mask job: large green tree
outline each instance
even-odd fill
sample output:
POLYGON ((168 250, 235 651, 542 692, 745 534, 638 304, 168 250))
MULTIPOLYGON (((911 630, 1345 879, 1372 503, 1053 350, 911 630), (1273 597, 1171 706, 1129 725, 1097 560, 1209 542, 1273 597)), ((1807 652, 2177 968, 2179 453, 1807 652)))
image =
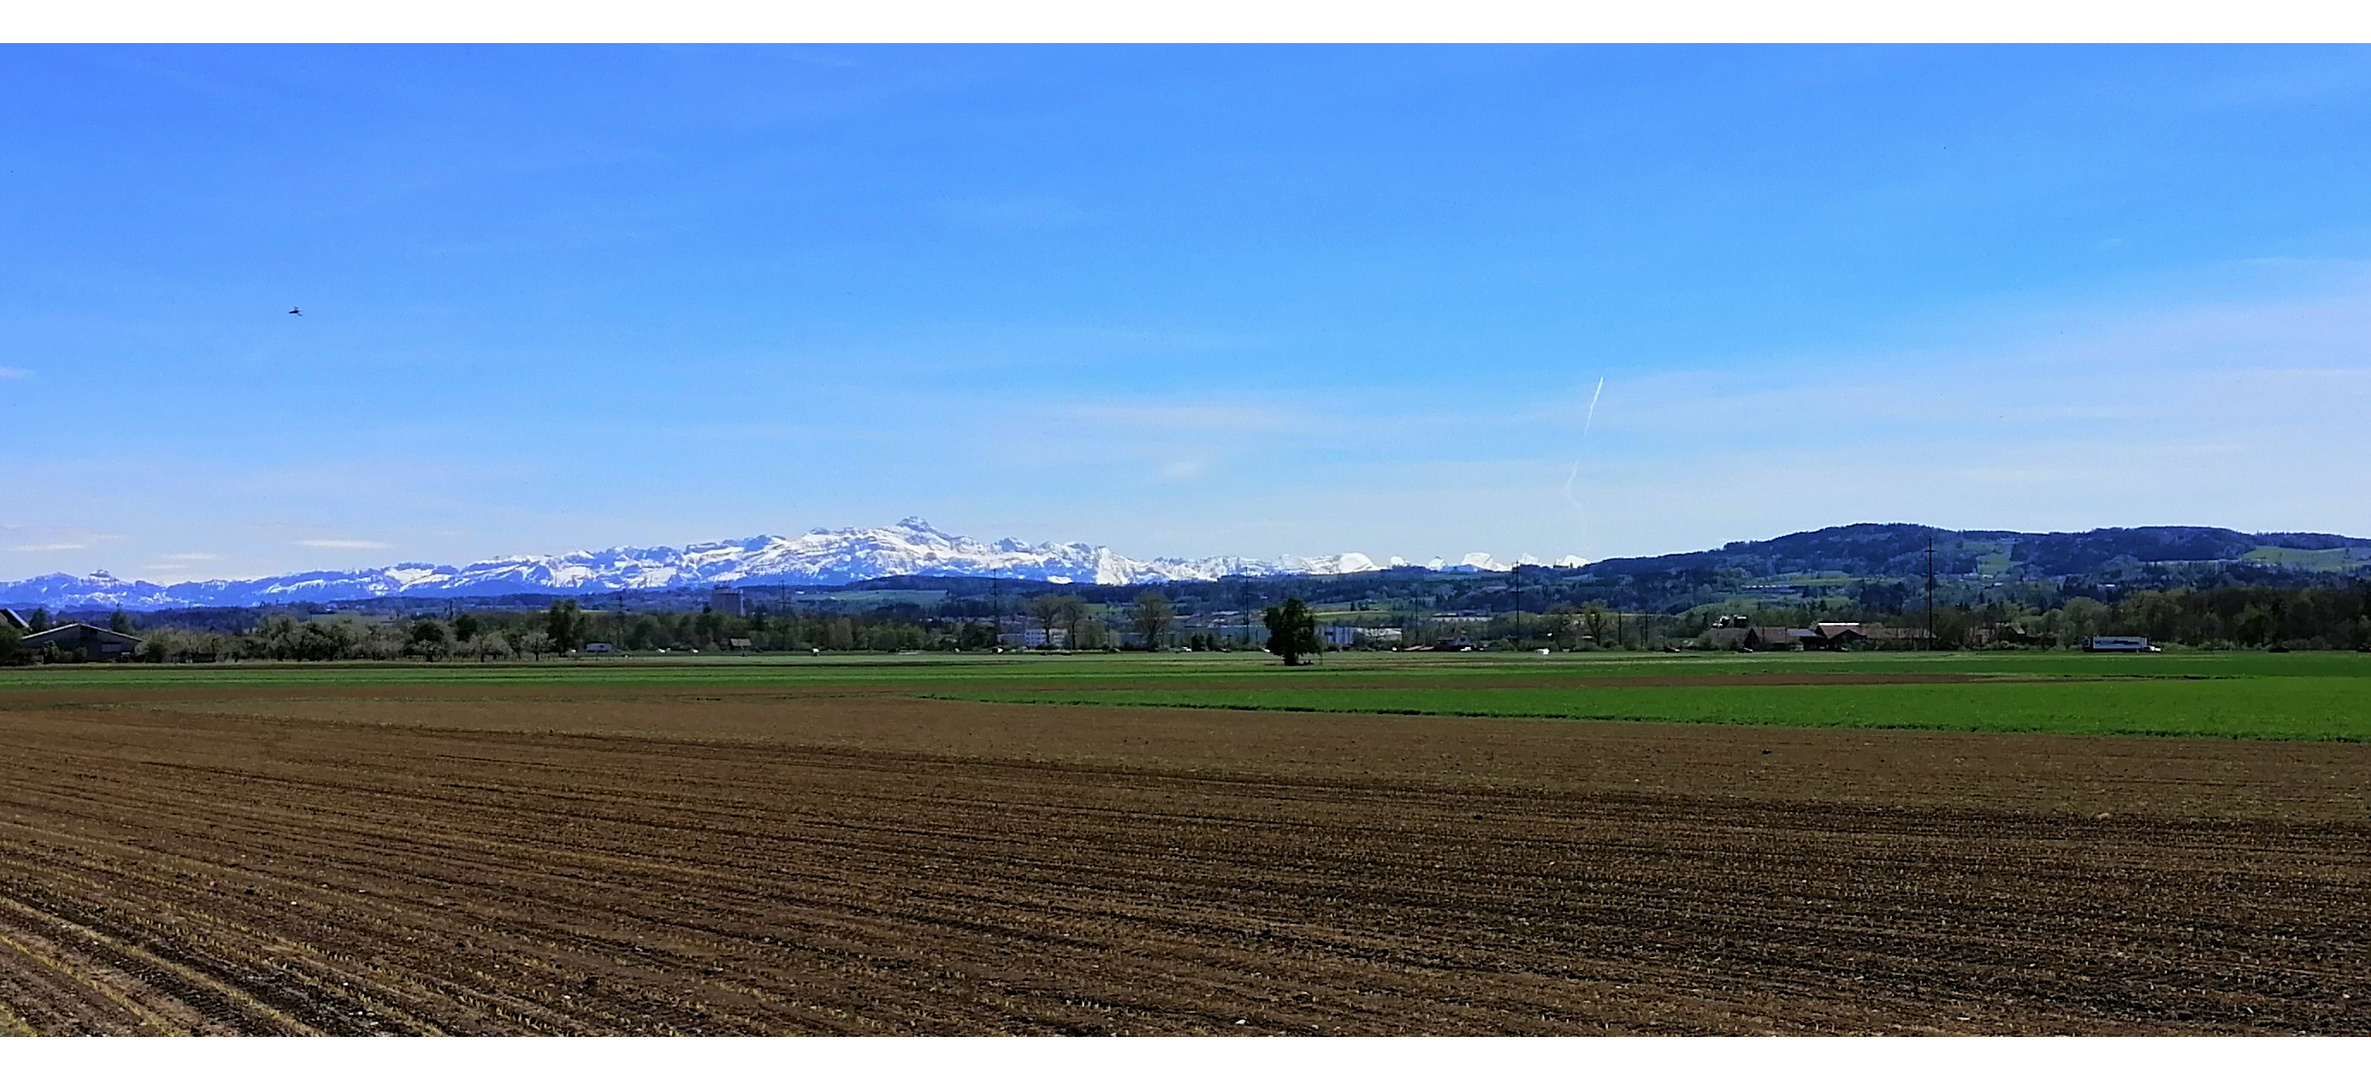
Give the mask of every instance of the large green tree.
POLYGON ((446 652, 450 633, 445 623, 431 619, 423 619, 411 623, 407 633, 407 651, 432 661, 437 659, 446 652))
POLYGON ((551 643, 551 649, 558 652, 572 652, 583 644, 587 620, 576 600, 555 600, 547 610, 545 632, 551 643))
POLYGON ((1320 650, 1315 614, 1300 598, 1295 597, 1286 599, 1283 605, 1266 607, 1262 619, 1269 633, 1266 649, 1281 657, 1288 666, 1298 665, 1320 650))

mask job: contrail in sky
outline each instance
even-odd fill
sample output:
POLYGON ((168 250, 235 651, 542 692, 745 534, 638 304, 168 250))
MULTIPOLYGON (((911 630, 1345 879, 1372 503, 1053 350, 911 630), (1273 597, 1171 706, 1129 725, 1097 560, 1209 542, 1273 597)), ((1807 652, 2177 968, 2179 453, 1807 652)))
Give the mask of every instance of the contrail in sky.
MULTIPOLYGON (((1577 458, 1569 472, 1563 491, 1564 497, 1580 516, 1583 536, 1584 557, 1588 557, 1587 550, 1593 546, 1590 540, 1587 511, 1575 494, 1574 489, 1581 461, 1577 458)), ((1594 413, 1603 391, 1605 380, 1602 376, 1596 386, 1586 411, 1582 439, 1584 443, 1593 425, 1594 413)))

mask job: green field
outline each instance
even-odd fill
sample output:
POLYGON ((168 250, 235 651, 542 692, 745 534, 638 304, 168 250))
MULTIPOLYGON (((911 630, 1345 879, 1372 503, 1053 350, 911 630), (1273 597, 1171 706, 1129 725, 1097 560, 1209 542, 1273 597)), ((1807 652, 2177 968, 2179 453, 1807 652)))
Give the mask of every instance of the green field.
POLYGON ((1295 681, 1288 675, 1254 686, 1155 685, 1094 691, 965 693, 964 698, 1048 703, 1479 716, 1564 720, 1646 721, 2349 741, 2371 740, 2371 655, 2214 653, 2141 656, 1994 654, 1724 657, 1644 660, 1540 658, 1528 666, 1519 658, 1393 671, 1395 685, 1368 685, 1384 672, 1362 666, 1295 681), (1839 681, 1801 685, 1723 685, 1722 678, 1755 675, 1851 678, 1964 676, 1965 682, 1872 684, 1839 681))
POLYGON ((1255 654, 1026 656, 944 655, 573 660, 526 664, 250 664, 194 666, 85 665, 0 669, 0 692, 135 688, 344 687, 485 686, 543 685, 597 692, 703 687, 903 693, 934 698, 1052 704, 1509 717, 1549 720, 1613 720, 2363 741, 2371 738, 2371 655, 2233 652, 2114 656, 2047 653, 1784 655, 1333 654, 1315 668, 1289 669, 1255 654), (1793 685, 1738 685, 1737 679, 1812 680, 1793 685))

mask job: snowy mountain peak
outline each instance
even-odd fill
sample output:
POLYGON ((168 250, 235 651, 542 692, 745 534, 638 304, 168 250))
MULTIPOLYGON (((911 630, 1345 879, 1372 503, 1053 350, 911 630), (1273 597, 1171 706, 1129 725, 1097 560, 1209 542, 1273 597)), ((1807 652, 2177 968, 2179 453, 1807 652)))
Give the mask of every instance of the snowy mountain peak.
MULTIPOLYGON (((221 580, 165 585, 123 580, 101 571, 80 579, 59 573, 0 585, 0 605, 64 608, 121 607, 133 609, 341 601, 394 595, 479 596, 525 593, 565 594, 728 585, 833 585, 903 575, 976 576, 1104 585, 1213 580, 1228 576, 1278 576, 1362 573, 1412 564, 1396 556, 1382 563, 1361 553, 1259 560, 1231 557, 1131 559, 1106 547, 1076 543, 1030 544, 1010 537, 989 543, 939 530, 917 515, 880 527, 814 528, 794 538, 770 534, 670 548, 619 548, 491 559, 459 567, 413 562, 355 571, 316 571, 251 580, 221 580)), ((1470 553, 1458 563, 1426 562, 1433 569, 1506 570, 1486 553, 1470 553)), ((1570 556, 1557 565, 1580 565, 1570 556)))

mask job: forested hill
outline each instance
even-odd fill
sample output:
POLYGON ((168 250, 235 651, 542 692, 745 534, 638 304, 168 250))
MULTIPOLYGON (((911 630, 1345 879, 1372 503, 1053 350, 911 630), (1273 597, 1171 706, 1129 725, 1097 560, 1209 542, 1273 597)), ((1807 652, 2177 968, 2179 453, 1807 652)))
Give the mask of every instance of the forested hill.
MULTIPOLYGON (((1315 602, 1407 603, 1429 610, 1543 610, 1554 604, 1602 603, 1627 611, 1683 612, 1703 605, 1749 600, 1763 603, 1848 602, 1870 612, 1898 611, 1915 601, 1926 572, 1928 542, 1933 541, 1938 604, 1978 603, 2007 598, 2047 606, 2071 595, 2117 596, 2136 590, 2261 585, 2290 587, 2371 576, 2371 540, 2313 533, 2249 533, 2206 527, 2146 527, 2067 533, 1944 530, 1898 523, 1841 526, 1695 552, 1601 561, 1577 568, 1528 565, 1506 572, 1398 567, 1360 573, 1165 583, 1161 589, 1175 598, 1221 608, 1255 606, 1289 594, 1315 602)), ((1124 603, 1145 587, 998 582, 940 577, 900 577, 860 583, 856 589, 940 590, 952 600, 979 600, 995 592, 1075 591, 1098 603, 1124 603)))
POLYGON ((1879 578, 1921 578, 1926 571, 1928 544, 1932 541, 1935 572, 1942 577, 1978 576, 2006 581, 2174 574, 2258 568, 2271 571, 2356 572, 2371 566, 2371 539, 2316 533, 2245 533, 2227 529, 2185 526, 2098 529, 2079 533, 2026 533, 2006 531, 1955 531, 1896 523, 1847 525, 1728 545, 1718 549, 1653 557, 1610 559, 1588 565, 1579 576, 1612 577, 1726 572, 1758 579, 1820 573, 1879 578))
POLYGON ((1745 597, 1763 601, 1844 597, 1877 611, 1898 608, 1924 578, 1931 539, 1940 601, 1973 601, 2023 583, 2054 596, 2155 588, 2309 584, 2339 577, 2371 578, 2371 539, 2316 533, 2252 533, 2188 526, 2100 529, 2076 533, 1941 530, 1913 524, 1854 524, 1686 553, 1606 560, 1579 566, 1380 565, 1361 556, 1273 563, 1241 559, 1129 564, 1161 573, 1102 573, 1073 566, 1072 548, 1106 556, 1108 548, 976 544, 980 558, 847 559, 821 566, 804 549, 879 554, 876 533, 922 536, 927 525, 909 521, 889 530, 816 531, 794 543, 770 538, 681 550, 581 553, 547 559, 498 561, 460 568, 417 567, 167 586, 60 575, 0 585, 0 606, 81 611, 371 602, 402 605, 461 597, 498 606, 538 606, 546 595, 598 597, 621 592, 697 606, 717 584, 752 589, 767 602, 788 602, 788 593, 919 591, 959 599, 1060 591, 1121 603, 1148 587, 1225 608, 1290 594, 1314 601, 1406 601, 1435 609, 1511 610, 1518 605, 1600 602, 1630 610, 1678 611, 1745 597), (801 558, 768 562, 778 546, 801 558), (701 572, 679 571, 683 559, 701 572))

